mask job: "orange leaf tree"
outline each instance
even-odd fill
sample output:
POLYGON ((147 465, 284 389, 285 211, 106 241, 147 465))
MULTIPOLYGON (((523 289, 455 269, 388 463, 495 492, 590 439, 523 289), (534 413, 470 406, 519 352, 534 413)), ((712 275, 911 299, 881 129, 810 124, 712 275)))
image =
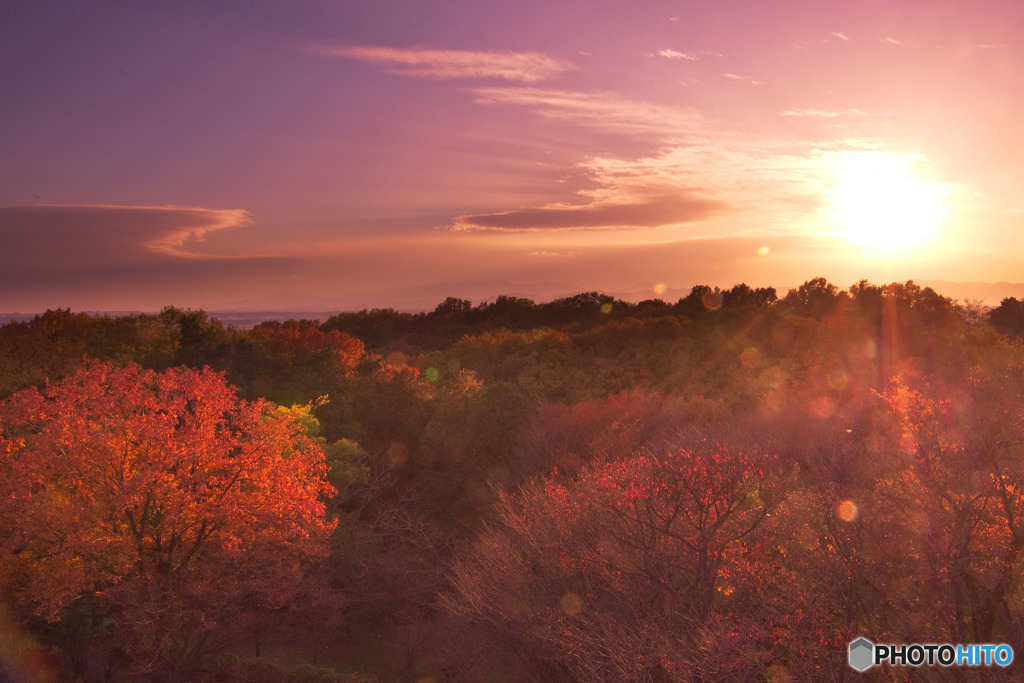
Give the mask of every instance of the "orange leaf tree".
POLYGON ((325 557, 333 523, 326 520, 324 498, 334 493, 327 481, 323 452, 288 415, 266 402, 242 402, 221 375, 210 370, 172 369, 160 374, 133 366, 123 368, 93 362, 56 385, 19 392, 0 405, 0 586, 24 608, 53 623, 83 610, 104 619, 110 650, 116 649, 143 672, 192 660, 215 629, 261 607, 280 607, 297 597, 310 564, 325 557))

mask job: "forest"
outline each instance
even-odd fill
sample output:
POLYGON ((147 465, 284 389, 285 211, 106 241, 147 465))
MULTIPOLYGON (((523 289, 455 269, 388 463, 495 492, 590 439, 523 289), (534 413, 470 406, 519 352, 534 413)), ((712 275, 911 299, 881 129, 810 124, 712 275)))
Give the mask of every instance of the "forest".
POLYGON ((424 314, 379 309, 235 329, 196 309, 111 317, 59 310, 0 326, 0 680, 27 681, 742 681, 955 680, 1006 680, 1005 669, 879 669, 858 675, 847 664, 847 643, 861 635, 880 643, 1004 643, 1024 652, 1024 303, 1011 298, 994 307, 952 300, 912 282, 839 287, 817 277, 780 297, 773 288, 697 286, 681 300, 628 302, 592 292, 543 303, 507 295, 481 304, 451 297, 424 314))

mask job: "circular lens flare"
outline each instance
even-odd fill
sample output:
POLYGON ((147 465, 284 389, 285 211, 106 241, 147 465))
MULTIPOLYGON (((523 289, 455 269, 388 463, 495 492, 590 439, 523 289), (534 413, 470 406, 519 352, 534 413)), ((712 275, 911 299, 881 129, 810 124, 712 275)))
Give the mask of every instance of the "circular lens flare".
POLYGON ((850 500, 843 500, 838 505, 836 509, 837 516, 842 520, 846 522, 852 522, 857 518, 859 510, 856 504, 850 500))

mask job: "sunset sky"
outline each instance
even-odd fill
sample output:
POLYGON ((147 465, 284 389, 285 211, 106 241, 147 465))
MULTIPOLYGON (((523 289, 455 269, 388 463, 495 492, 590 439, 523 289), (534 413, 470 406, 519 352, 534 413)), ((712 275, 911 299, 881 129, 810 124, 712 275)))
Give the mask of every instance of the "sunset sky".
POLYGON ((1024 4, 1017 0, 783 0, 767 1, 363 0, 96 2, 33 0, 0 8, 0 313, 70 307, 75 310, 158 310, 162 307, 336 309, 382 306, 431 308, 448 294, 478 300, 504 293, 544 299, 591 290, 653 297, 697 284, 789 287, 821 275, 844 289, 858 280, 1024 282, 1024 4))

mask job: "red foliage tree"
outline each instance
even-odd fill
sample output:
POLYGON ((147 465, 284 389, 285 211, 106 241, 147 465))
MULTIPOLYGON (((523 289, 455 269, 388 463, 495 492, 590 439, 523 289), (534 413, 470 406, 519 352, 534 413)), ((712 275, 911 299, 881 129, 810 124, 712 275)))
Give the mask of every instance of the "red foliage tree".
POLYGON ((259 607, 279 607, 298 597, 304 573, 313 561, 325 557, 333 524, 326 519, 323 499, 334 491, 326 481, 323 452, 290 417, 267 402, 241 402, 219 373, 175 368, 161 374, 131 366, 122 369, 95 362, 42 392, 26 389, 0 404, 0 532, 0 586, 39 617, 58 622, 83 609, 105 621, 111 652, 114 642, 138 672, 166 668, 194 659, 217 626, 259 607))
POLYGON ((484 532, 471 552, 452 570, 454 591, 445 602, 453 612, 474 623, 492 625, 516 641, 535 648, 532 657, 552 661, 581 680, 683 680, 703 673, 711 677, 736 678, 758 666, 755 655, 745 649, 749 639, 730 624, 731 603, 740 592, 731 582, 735 565, 744 563, 751 537, 767 516, 776 493, 773 481, 774 458, 707 449, 671 451, 662 456, 643 454, 584 468, 577 480, 565 483, 555 480, 526 487, 518 497, 503 497, 498 506, 498 524, 484 532))
POLYGON ((1020 597, 1024 587, 1024 421, 1020 407, 1024 399, 1024 365, 1014 364, 995 374, 978 367, 955 388, 916 390, 897 380, 884 395, 902 428, 900 447, 904 460, 901 476, 885 493, 904 502, 915 514, 907 516, 903 537, 918 544, 929 571, 927 584, 935 593, 928 602, 936 638, 946 637, 951 642, 1007 642, 1016 648, 1024 647, 1024 613, 1020 597))

